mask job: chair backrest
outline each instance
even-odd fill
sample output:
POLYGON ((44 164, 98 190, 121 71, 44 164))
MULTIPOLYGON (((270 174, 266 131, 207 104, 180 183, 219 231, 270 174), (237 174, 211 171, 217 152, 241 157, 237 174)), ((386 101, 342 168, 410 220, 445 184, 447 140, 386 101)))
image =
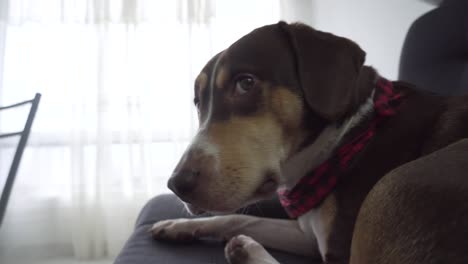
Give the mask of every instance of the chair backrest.
POLYGON ((9 171, 1 194, 0 201, 0 227, 2 223, 5 213, 11 192, 21 159, 23 153, 28 139, 33 121, 41 98, 41 94, 37 93, 33 99, 26 101, 7 106, 0 107, 0 111, 12 109, 28 104, 32 104, 31 105, 28 116, 25 124, 23 130, 15 132, 9 133, 0 133, 0 139, 12 137, 19 137, 19 141, 17 145, 9 171))
POLYGON ((406 37, 403 47, 400 60, 399 79, 405 81, 412 83, 421 89, 444 95, 463 95, 468 94, 468 40, 467 36, 468 28, 468 1, 464 0, 444 0, 440 7, 434 9, 419 17, 411 26, 406 37))

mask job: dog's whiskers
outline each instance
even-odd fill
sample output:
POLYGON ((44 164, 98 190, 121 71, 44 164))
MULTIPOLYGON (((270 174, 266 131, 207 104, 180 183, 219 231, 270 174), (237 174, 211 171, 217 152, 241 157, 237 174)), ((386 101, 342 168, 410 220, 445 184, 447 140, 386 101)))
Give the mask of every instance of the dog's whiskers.
POLYGON ((180 211, 183 215, 184 214, 188 213, 188 211, 183 203, 181 203, 179 204, 180 208, 179 206, 180 210, 180 211))
POLYGON ((245 215, 247 210, 249 206, 245 206, 247 207, 243 207, 239 213, 239 214, 244 215, 245 215))

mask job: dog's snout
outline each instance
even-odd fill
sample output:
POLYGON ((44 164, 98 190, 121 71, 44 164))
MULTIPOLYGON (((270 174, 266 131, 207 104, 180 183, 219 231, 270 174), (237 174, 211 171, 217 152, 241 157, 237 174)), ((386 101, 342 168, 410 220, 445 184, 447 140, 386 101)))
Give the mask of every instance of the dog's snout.
POLYGON ((180 199, 187 203, 203 203, 206 195, 205 193, 207 184, 216 171, 215 167, 217 163, 216 156, 218 147, 207 140, 207 136, 199 132, 181 158, 167 184, 169 189, 173 191, 180 199))
POLYGON ((196 170, 182 170, 179 172, 175 172, 169 180, 168 183, 168 188, 174 192, 177 195, 182 198, 185 197, 191 193, 195 187, 197 179, 200 174, 200 172, 196 170))

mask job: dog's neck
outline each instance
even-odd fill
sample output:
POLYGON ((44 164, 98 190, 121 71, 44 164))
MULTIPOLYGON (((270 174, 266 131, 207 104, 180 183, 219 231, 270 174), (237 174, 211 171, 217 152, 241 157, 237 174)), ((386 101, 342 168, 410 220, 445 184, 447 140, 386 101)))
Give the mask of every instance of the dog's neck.
POLYGON ((292 188, 305 174, 314 169, 329 158, 340 144, 345 135, 353 128, 357 126, 362 120, 373 112, 374 106, 373 98, 374 92, 373 90, 367 99, 358 109, 355 113, 342 122, 337 123, 333 123, 325 127, 312 144, 304 148, 299 152, 290 157, 282 166, 282 180, 281 185, 287 188, 292 188))

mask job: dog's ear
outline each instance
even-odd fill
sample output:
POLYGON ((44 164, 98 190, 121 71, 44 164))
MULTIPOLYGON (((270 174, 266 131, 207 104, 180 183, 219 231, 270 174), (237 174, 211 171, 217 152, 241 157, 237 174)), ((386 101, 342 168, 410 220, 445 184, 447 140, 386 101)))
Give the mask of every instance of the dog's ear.
POLYGON ((364 101, 368 95, 368 91, 362 91, 359 89, 365 89, 369 87, 359 87, 357 81, 365 59, 365 52, 356 44, 348 39, 336 36, 329 33, 318 31, 304 24, 288 24, 284 22, 279 22, 278 25, 284 33, 285 32, 293 52, 296 62, 296 69, 300 85, 306 102, 309 107, 323 118, 332 121, 338 120, 347 114, 364 101))

